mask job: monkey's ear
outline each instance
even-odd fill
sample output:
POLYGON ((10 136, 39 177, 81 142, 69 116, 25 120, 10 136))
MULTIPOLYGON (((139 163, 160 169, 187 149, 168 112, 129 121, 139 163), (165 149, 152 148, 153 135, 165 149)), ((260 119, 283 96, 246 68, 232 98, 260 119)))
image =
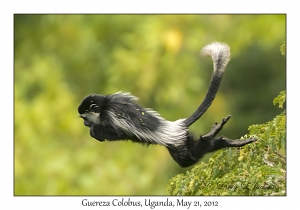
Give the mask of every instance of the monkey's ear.
POLYGON ((95 104, 91 104, 90 106, 90 110, 91 112, 100 113, 100 109, 99 106, 95 104))

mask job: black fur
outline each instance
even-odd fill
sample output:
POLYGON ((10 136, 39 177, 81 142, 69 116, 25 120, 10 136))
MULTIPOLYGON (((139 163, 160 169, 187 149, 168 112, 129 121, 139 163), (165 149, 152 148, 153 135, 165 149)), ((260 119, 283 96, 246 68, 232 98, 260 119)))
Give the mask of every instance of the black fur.
POLYGON ((84 120, 84 124, 90 128, 90 135, 94 138, 100 141, 129 140, 144 144, 158 144, 166 147, 173 158, 181 167, 187 167, 196 163, 204 154, 228 147, 239 147, 255 141, 255 138, 230 140, 222 137, 215 138, 216 135, 222 128, 230 118, 230 116, 223 118, 222 122, 216 123, 208 134, 195 138, 188 128, 193 123, 202 116, 211 104, 218 90, 225 67, 229 60, 230 52, 229 48, 226 44, 218 43, 213 43, 203 48, 202 53, 212 57, 214 65, 214 72, 205 99, 195 112, 188 119, 181 119, 173 122, 165 120, 157 113, 149 109, 145 109, 136 103, 137 98, 127 93, 119 92, 108 96, 94 94, 88 96, 83 100, 78 108, 78 112, 84 120))

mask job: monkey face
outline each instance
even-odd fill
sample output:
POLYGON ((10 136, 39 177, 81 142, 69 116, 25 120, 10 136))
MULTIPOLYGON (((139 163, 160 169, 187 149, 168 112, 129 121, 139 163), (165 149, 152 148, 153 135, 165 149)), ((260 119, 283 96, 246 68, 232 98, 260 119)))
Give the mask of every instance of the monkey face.
POLYGON ((83 100, 78 108, 78 112, 79 112, 81 118, 83 118, 85 126, 90 127, 94 124, 99 124, 100 122, 100 116, 101 110, 100 108, 103 103, 103 101, 104 97, 100 95, 90 95, 83 99, 83 100))
POLYGON ((100 122, 100 113, 91 112, 87 112, 80 115, 80 117, 84 119, 84 125, 88 127, 90 127, 94 124, 99 124, 100 122))

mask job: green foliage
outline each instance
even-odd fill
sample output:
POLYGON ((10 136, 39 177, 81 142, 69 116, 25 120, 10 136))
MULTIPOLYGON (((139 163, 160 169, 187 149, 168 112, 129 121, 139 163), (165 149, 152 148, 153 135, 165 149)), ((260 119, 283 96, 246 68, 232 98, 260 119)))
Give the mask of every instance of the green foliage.
POLYGON ((285 55, 286 53, 286 42, 285 40, 284 44, 281 45, 280 50, 282 55, 285 55))
MULTIPOLYGON (((284 110, 280 115, 276 116, 272 121, 263 124, 249 126, 250 133, 242 138, 248 138, 253 135, 259 140, 256 142, 241 148, 230 148, 225 150, 221 150, 215 153, 213 157, 209 159, 208 163, 201 162, 185 174, 181 174, 176 176, 170 180, 167 189, 171 195, 286 195, 286 162, 285 158, 286 134, 286 114, 284 110)), ((280 109, 285 101, 285 91, 282 91, 274 100, 274 104, 279 104, 280 109)))
POLYGON ((286 93, 286 91, 281 91, 279 95, 273 100, 273 103, 274 105, 278 104, 279 108, 283 108, 283 104, 285 103, 286 93))

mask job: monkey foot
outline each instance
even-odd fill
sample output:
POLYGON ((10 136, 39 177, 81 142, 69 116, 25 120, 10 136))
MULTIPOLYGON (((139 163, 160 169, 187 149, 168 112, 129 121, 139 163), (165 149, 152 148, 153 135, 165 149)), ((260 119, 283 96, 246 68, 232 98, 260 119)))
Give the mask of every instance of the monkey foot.
POLYGON ((229 114, 226 118, 225 116, 220 123, 215 122, 215 123, 212 127, 209 133, 207 134, 202 136, 203 139, 205 139, 209 140, 215 137, 222 128, 228 121, 231 117, 229 114))

